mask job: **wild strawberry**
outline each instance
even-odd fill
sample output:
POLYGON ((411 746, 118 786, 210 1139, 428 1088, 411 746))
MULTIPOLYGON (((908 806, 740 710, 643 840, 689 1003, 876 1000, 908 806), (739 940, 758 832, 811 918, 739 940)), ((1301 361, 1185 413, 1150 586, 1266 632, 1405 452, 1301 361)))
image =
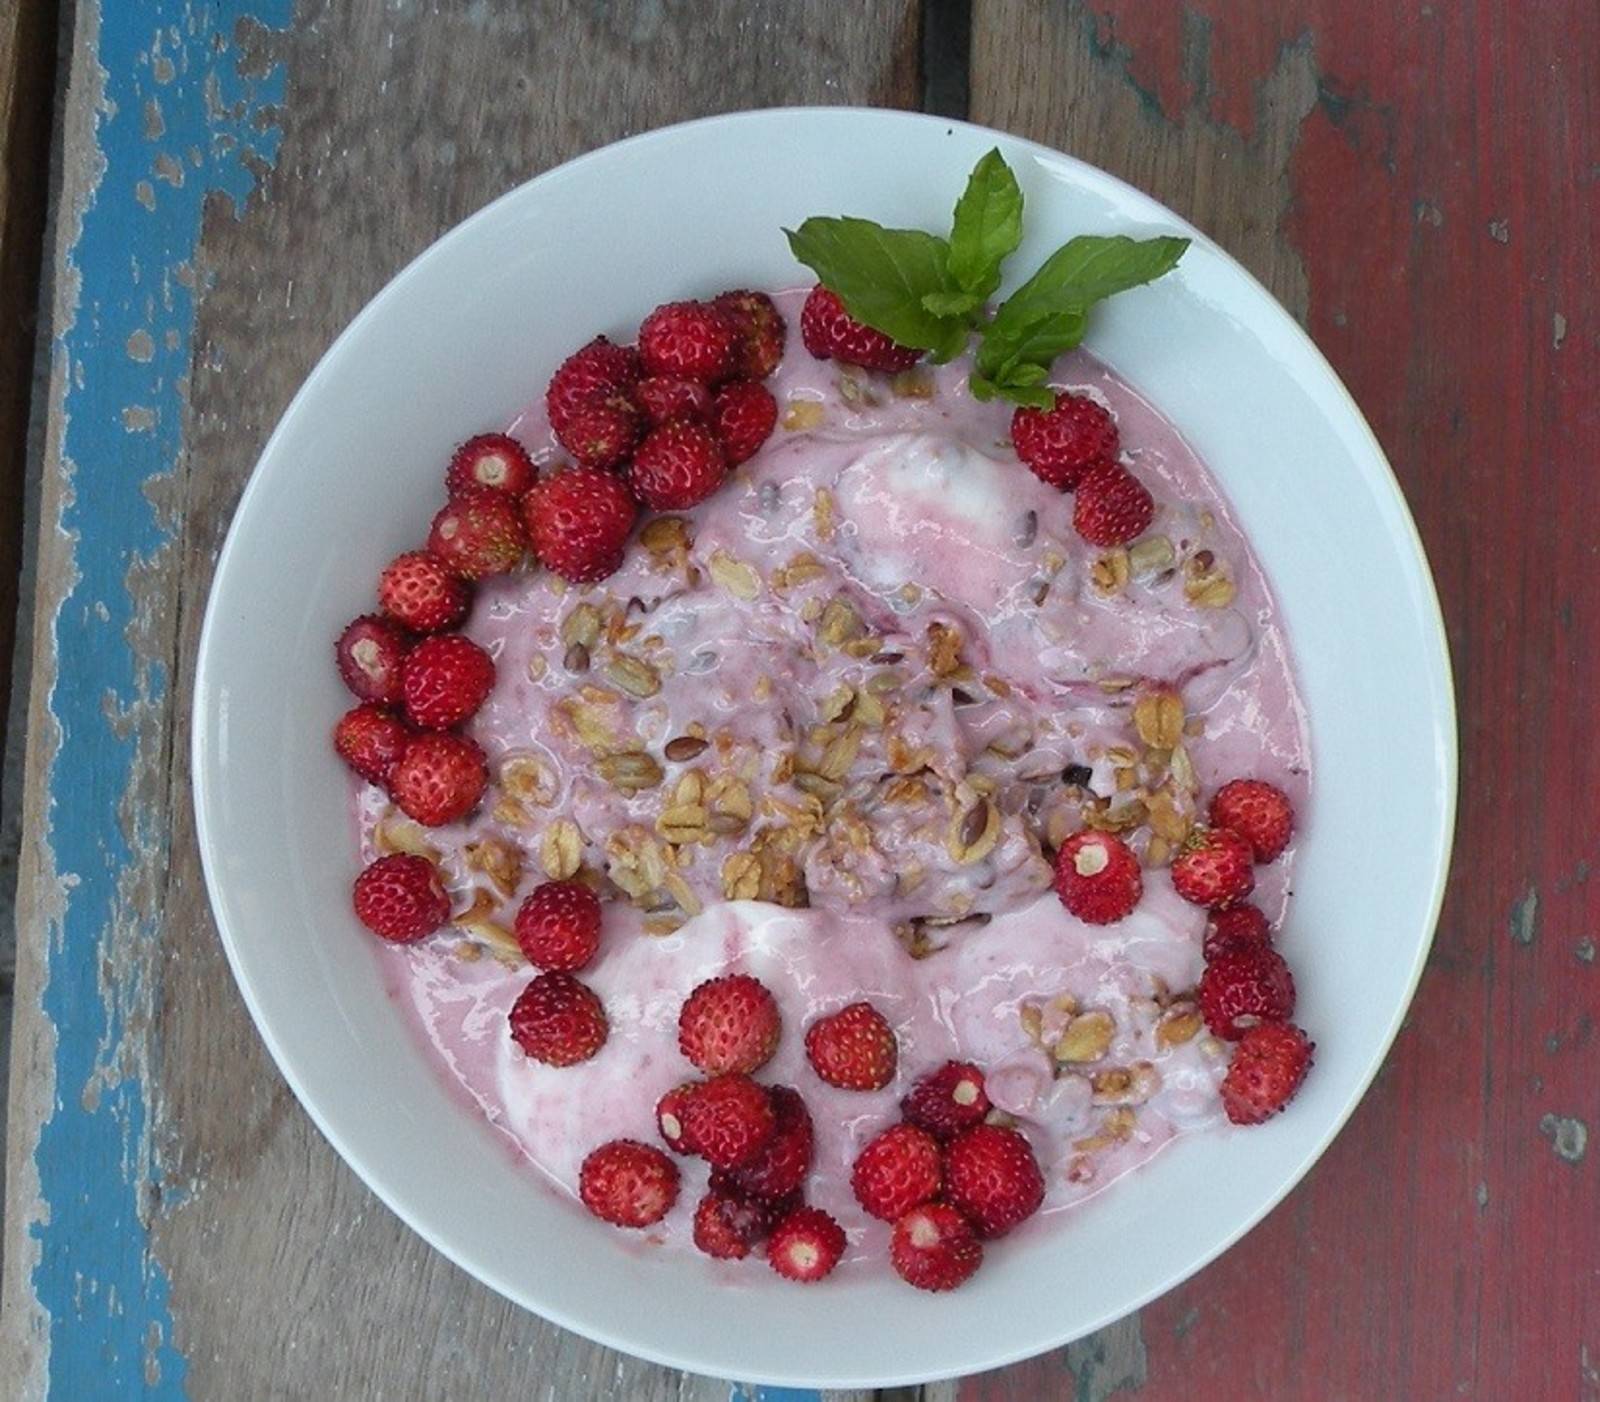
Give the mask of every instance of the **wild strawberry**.
POLYGON ((1154 500, 1147 488, 1127 470, 1113 461, 1094 466, 1083 474, 1077 482, 1073 521, 1075 530, 1086 542, 1103 548, 1120 545, 1135 539, 1149 527, 1154 515, 1154 500))
POLYGON ((442 730, 458 725, 476 713, 490 693, 495 681, 495 664, 486 651, 459 633, 423 638, 406 657, 403 672, 403 695, 407 715, 413 724, 423 729, 442 730))
POLYGON ((1055 866, 1055 890, 1068 911, 1087 924, 1103 925, 1120 921, 1134 909, 1142 895, 1142 874, 1137 857, 1121 839, 1104 831, 1084 830, 1069 837, 1058 850, 1055 866))
POLYGON ((1270 1023, 1254 1027, 1239 1042, 1219 1090, 1227 1118, 1236 1125, 1259 1124, 1281 1110, 1299 1089, 1311 1065, 1315 1048, 1302 1030, 1292 1024, 1270 1023))
POLYGON ((520 563, 527 544, 515 500, 504 493, 489 489, 477 489, 457 494, 434 518, 427 543, 428 551, 459 577, 474 581, 511 571, 520 563))
POLYGON ((753 1073, 769 1060, 777 1048, 782 1022, 774 996, 759 980, 750 975, 736 974, 707 980, 696 987, 682 1005, 679 1018, 679 1049, 685 1057, 705 1074, 753 1073))
POLYGON ((775 1116, 775 1131, 765 1146, 747 1163, 729 1174, 730 1185, 748 1195, 770 1203, 782 1202, 800 1189, 811 1169, 814 1151, 814 1131, 812 1119, 799 1093, 790 1087, 772 1086, 767 1091, 775 1116))
POLYGON ((828 1084, 845 1089, 868 1091, 880 1089, 893 1079, 897 1062, 897 1044, 893 1030, 882 1014, 868 1002, 861 1001, 812 1022, 805 1035, 806 1055, 816 1074, 828 1084))
POLYGON ((1045 483, 1066 491, 1075 488, 1086 471, 1103 463, 1115 463, 1120 439, 1115 421, 1103 407, 1088 396, 1058 391, 1052 409, 1022 407, 1014 411, 1011 428, 1012 442, 1020 459, 1045 483))
POLYGON ((1294 1013, 1295 989, 1290 969, 1283 957, 1265 944, 1257 947, 1221 953, 1206 966, 1196 993, 1199 1007, 1212 1034, 1234 1042, 1260 1023, 1285 1021, 1294 1013))
POLYGON ((334 728, 335 749, 352 770, 371 783, 385 786, 411 734, 403 722, 386 709, 371 703, 364 703, 345 713, 334 728))
POLYGON ((450 918, 450 901, 433 863, 420 855, 394 854, 378 858, 360 873, 353 887, 353 902, 358 919, 376 934, 393 943, 411 943, 435 931, 450 918))
POLYGON ((712 400, 710 389, 698 381, 670 376, 650 376, 641 380, 634 389, 634 398, 652 427, 680 418, 704 420, 710 412, 712 400))
POLYGON ((336 662, 341 677, 351 692, 363 701, 392 705, 401 702, 403 661, 412 641, 404 631, 388 620, 376 615, 365 615, 354 620, 343 630, 335 645, 336 662))
POLYGON ((566 971, 550 971, 538 974, 524 989, 510 1009, 509 1022, 511 1037, 529 1057, 553 1067, 567 1067, 593 1058, 608 1038, 608 1020, 601 1001, 593 990, 566 971))
POLYGON ((834 1269, 844 1252, 847 1242, 844 1231, 829 1214, 819 1208, 801 1207, 792 1211, 773 1227, 767 1243, 768 1260, 774 1270, 787 1279, 801 1283, 812 1283, 825 1277, 834 1269))
POLYGON ((771 1226, 771 1214, 768 1208, 754 1200, 731 1193, 713 1189, 704 1195, 697 1206, 693 1224, 693 1241, 697 1248, 714 1259, 743 1260, 763 1240, 771 1226))
POLYGON ((980 1235, 986 1238, 1000 1237, 1038 1210, 1044 1195, 1043 1178, 1028 1140, 1018 1131, 984 1123, 964 1132, 945 1147, 946 1196, 974 1225, 980 1235))
POLYGON ((471 586, 448 570, 437 558, 423 551, 412 551, 397 556, 382 572, 379 583, 379 603, 385 614, 413 633, 426 634, 453 627, 465 617, 472 598, 471 586))
POLYGON ((1248 896, 1254 888, 1252 851, 1247 841, 1225 828, 1198 829, 1171 864, 1171 879, 1178 894, 1195 904, 1218 909, 1227 907, 1248 896))
POLYGON ((452 496, 481 488, 500 490, 518 497, 531 486, 536 476, 536 470, 526 450, 518 440, 504 433, 485 433, 468 439, 455 449, 446 473, 447 492, 452 496))
POLYGON ((1211 912, 1208 917, 1203 944, 1203 956, 1208 962, 1224 953, 1263 947, 1270 942, 1270 929, 1266 918, 1259 908, 1250 903, 1240 903, 1225 909, 1211 912))
POLYGON ((711 1079, 687 1093, 682 1103, 682 1141, 692 1152, 705 1158, 714 1167, 732 1170, 752 1161, 771 1139, 776 1129, 776 1114, 766 1089, 742 1074, 726 1074, 711 1079))
POLYGON ((983 1248, 970 1223, 956 1208, 945 1202, 930 1202, 911 1209, 895 1223, 890 1242, 890 1259, 895 1270, 906 1282, 920 1289, 937 1292, 953 1289, 965 1282, 982 1264, 983 1248))
POLYGON ((1263 781, 1236 779, 1222 786, 1213 799, 1209 811, 1210 821, 1214 827, 1230 829, 1250 843, 1256 863, 1269 863, 1283 852, 1292 833, 1294 813, 1288 797, 1278 788, 1263 781))
POLYGON ((759 291, 737 290, 721 293, 712 303, 733 325, 735 333, 734 372, 749 379, 764 379, 773 373, 782 359, 786 338, 786 323, 770 297, 759 291))
POLYGON ((675 1164, 658 1149, 633 1140, 619 1139, 600 1146, 585 1157, 579 1172, 579 1197, 590 1213, 618 1227, 641 1229, 663 1219, 678 1199, 679 1174, 675 1164))
POLYGON ((410 817, 426 826, 442 826, 465 817, 478 805, 488 781, 487 763, 482 749, 467 737, 447 733, 430 733, 411 737, 391 773, 389 788, 395 803, 410 817))
POLYGON ((576 971, 591 962, 598 948, 601 930, 601 907, 594 890, 578 881, 564 880, 541 883, 521 904, 515 918, 515 937, 526 959, 539 970, 576 971))
POLYGON ((817 359, 831 359, 889 373, 907 369, 922 357, 922 350, 899 345, 886 335, 865 325, 850 315, 837 295, 819 283, 808 295, 801 312, 801 335, 806 349, 817 359))
POLYGON ((734 380, 723 386, 716 394, 711 411, 711 426, 724 451, 729 466, 738 465, 753 456, 770 436, 777 422, 777 402, 762 384, 749 380, 734 380))
POLYGON ((633 348, 616 345, 603 336, 596 338, 564 361, 550 381, 546 393, 547 414, 552 428, 558 434, 564 431, 572 416, 577 410, 621 392, 629 392, 643 373, 637 352, 633 348))
POLYGON ((680 1084, 665 1093, 657 1103, 656 1114, 658 1129, 663 1139, 674 1152, 687 1155, 693 1152, 684 1138, 684 1111, 690 1097, 704 1083, 697 1081, 689 1081, 680 1084))
POLYGON ((950 1061, 919 1079, 900 1105, 905 1120, 941 1139, 947 1139, 983 1120, 991 1108, 982 1072, 970 1063, 950 1061))
POLYGON ((573 413, 563 430, 557 435, 560 442, 580 465, 600 469, 613 469, 624 462, 638 440, 640 427, 637 412, 631 402, 619 395, 584 406, 573 413))
POLYGON ((571 468, 539 481, 523 499, 527 529, 535 555, 546 568, 571 583, 592 583, 613 573, 622 562, 625 543, 636 516, 636 506, 626 487, 613 475, 593 469, 571 468))
POLYGON ((853 1164, 851 1183, 856 1200, 869 1215, 893 1223, 912 1208, 939 1195, 942 1177, 940 1144, 932 1135, 910 1124, 892 1125, 865 1145, 853 1164))
POLYGON ((704 302, 687 301, 660 305, 639 326, 639 356, 647 374, 670 375, 697 380, 709 384, 726 376, 732 369, 737 337, 732 321, 720 310, 704 302))
POLYGON ((628 469, 628 480, 636 497, 657 512, 689 509, 707 498, 721 486, 727 474, 728 463, 721 443, 708 426, 679 419, 651 430, 641 442, 628 469))

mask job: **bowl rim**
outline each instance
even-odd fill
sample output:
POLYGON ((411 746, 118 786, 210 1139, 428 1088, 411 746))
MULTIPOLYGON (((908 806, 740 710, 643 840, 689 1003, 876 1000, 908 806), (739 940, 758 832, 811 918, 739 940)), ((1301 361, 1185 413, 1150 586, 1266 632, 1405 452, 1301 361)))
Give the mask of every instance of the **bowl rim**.
POLYGON ((301 403, 314 394, 343 347, 419 276, 419 268, 438 250, 468 237, 508 202, 526 198, 529 190, 608 158, 621 148, 642 149, 679 139, 685 132, 802 118, 809 121, 927 126, 958 130, 1028 152, 1158 208, 1171 227, 1222 259, 1258 290, 1348 414, 1375 469, 1369 486, 1381 485, 1395 514, 1407 564, 1416 574, 1420 619, 1438 647, 1426 663, 1437 670, 1438 713, 1430 719, 1443 748, 1438 757, 1442 822, 1435 851, 1426 926, 1387 1028, 1370 1050, 1370 1062, 1345 1103, 1272 1192, 1210 1251, 1184 1264, 1127 1303, 1096 1313, 1088 1328, 1073 1328, 1061 1336, 982 1354, 958 1372, 739 1376, 762 1385, 807 1388, 894 1387, 988 1371, 1041 1355, 1138 1311, 1212 1263, 1258 1224, 1296 1188, 1342 1130, 1381 1069, 1414 1000, 1437 930, 1448 883, 1458 814, 1459 736, 1453 661, 1437 587, 1415 520, 1384 450, 1347 386, 1299 321, 1251 271, 1197 227, 1155 197, 1101 168, 1044 143, 977 123, 906 110, 854 105, 824 106, 788 105, 724 112, 657 127, 591 149, 520 182, 459 221, 409 259, 364 305, 325 348, 284 409, 263 446, 234 508, 213 571, 195 661, 189 756, 196 831, 207 895, 233 979, 273 1062, 316 1128, 369 1190, 414 1233, 472 1278, 536 1316, 618 1352, 687 1373, 706 1374, 705 1361, 669 1350, 645 1347, 554 1307, 529 1305, 524 1292, 494 1269, 463 1258, 439 1232, 401 1206, 380 1165, 357 1157, 308 1093, 274 1027, 265 1016, 225 918, 219 862, 212 855, 221 818, 213 810, 205 782, 214 769, 210 730, 203 717, 220 613, 216 583, 226 576, 244 522, 264 480, 261 467, 272 455, 301 403))

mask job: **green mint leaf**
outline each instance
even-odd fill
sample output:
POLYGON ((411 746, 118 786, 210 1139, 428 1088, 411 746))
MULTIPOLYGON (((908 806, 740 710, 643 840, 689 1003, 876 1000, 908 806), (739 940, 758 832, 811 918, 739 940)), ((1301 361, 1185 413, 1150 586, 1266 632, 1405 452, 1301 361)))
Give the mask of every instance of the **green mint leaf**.
POLYGON ((1074 308, 1085 311, 1097 301, 1154 280, 1172 269, 1189 245, 1189 239, 1167 236, 1138 240, 1120 236, 1078 236, 1061 247, 997 310, 993 327, 1008 334, 1017 334, 1021 328, 1045 316, 1074 308))
POLYGON ((976 359, 978 370, 998 383, 1013 383, 1018 366, 1035 365, 1045 369, 1059 355, 1081 343, 1087 324, 1087 310, 1071 307, 1057 313, 1043 315, 1032 322, 1020 325, 1003 325, 999 316, 985 329, 976 359))
POLYGON ((1049 388, 1019 385, 1003 385, 996 388, 998 396, 1016 405, 1049 410, 1055 403, 1055 394, 1049 388))
POLYGON ((955 206, 949 246, 949 273, 959 287, 974 296, 974 306, 987 299, 999 287, 1001 262, 1021 243, 1023 196, 1018 182, 996 147, 982 157, 970 175, 967 187, 955 206))
POLYGON ((982 300, 979 296, 966 292, 933 292, 924 295, 921 300, 924 308, 932 314, 939 317, 965 317, 979 306, 982 300))
POLYGON ((815 271, 819 280, 840 298, 849 314, 901 344, 934 352, 939 359, 951 359, 965 343, 967 328, 927 309, 923 299, 931 294, 959 292, 948 271, 949 247, 945 240, 919 230, 888 229, 867 220, 845 217, 814 217, 806 219, 797 231, 784 230, 795 258, 815 271))
POLYGON ((988 378, 975 370, 969 376, 969 386, 974 398, 982 402, 990 402, 999 392, 999 387, 988 378))

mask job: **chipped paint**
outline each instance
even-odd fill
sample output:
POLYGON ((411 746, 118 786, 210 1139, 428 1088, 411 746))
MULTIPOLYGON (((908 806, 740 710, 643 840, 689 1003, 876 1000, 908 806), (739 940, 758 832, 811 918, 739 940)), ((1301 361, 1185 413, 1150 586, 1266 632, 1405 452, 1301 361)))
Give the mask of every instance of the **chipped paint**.
MULTIPOLYGON (((163 1181, 152 1135, 149 1072, 167 835, 154 806, 166 798, 168 679, 161 662, 176 602, 151 591, 152 563, 174 538, 146 495, 152 484, 176 471, 194 301, 175 276, 176 264, 193 256, 207 194, 220 191, 238 206, 252 193, 257 171, 276 157, 277 131, 263 117, 282 103, 284 74, 241 77, 231 47, 242 4, 147 0, 144 4, 79 7, 63 188, 50 417, 51 468, 44 493, 40 593, 51 644, 35 694, 47 748, 40 762, 42 828, 30 877, 32 915, 44 922, 38 1038, 55 1091, 41 1109, 23 1207, 27 1238, 10 1260, 29 1281, 21 1389, 54 1397, 182 1397, 186 1365, 173 1345, 168 1282, 146 1236, 163 1181), (181 158, 191 146, 203 154, 194 177, 183 180, 181 158)), ((255 0, 257 22, 284 27, 291 0, 255 0)))
POLYGON ((1489 221, 1488 226, 1488 231, 1492 239, 1501 244, 1510 244, 1510 229, 1509 220, 1502 218, 1489 221))
POLYGON ((1576 957, 1582 962, 1588 964, 1594 964, 1596 960, 1596 943, 1592 938, 1582 937, 1576 943, 1574 949, 1576 957))
POLYGON ((822 1402, 822 1394, 815 1390, 772 1387, 736 1383, 732 1385, 729 1402, 822 1402))
POLYGON ((1514 942, 1524 946, 1532 945, 1537 935, 1539 895, 1536 887, 1530 886, 1512 908, 1509 923, 1509 933, 1514 942))
POLYGON ((1115 1395, 1136 1392, 1143 1387, 1148 1377, 1148 1362, 1139 1314, 1133 1314, 1069 1345, 1065 1351, 1067 1365, 1075 1382, 1074 1402, 1104 1402, 1115 1395))
POLYGON ((1539 1132, 1550 1139, 1556 1155, 1569 1164, 1578 1164, 1585 1157, 1589 1131, 1585 1122, 1575 1117, 1563 1117, 1547 1112, 1539 1122, 1539 1132))
POLYGON ((1553 313, 1552 322, 1552 349, 1556 350, 1560 349, 1567 335, 1567 319, 1560 311, 1553 313))

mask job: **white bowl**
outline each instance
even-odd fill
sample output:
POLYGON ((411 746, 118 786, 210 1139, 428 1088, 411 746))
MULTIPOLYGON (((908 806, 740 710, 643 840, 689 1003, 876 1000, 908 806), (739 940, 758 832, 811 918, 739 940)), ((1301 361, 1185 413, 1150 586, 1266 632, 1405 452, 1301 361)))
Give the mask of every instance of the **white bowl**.
POLYGON ((199 655, 192 756, 199 837, 213 906, 238 985, 283 1074, 323 1133, 388 1206, 452 1260, 513 1301, 599 1341, 683 1369, 781 1384, 880 1387, 987 1369, 1070 1341, 1149 1301, 1219 1254, 1285 1195, 1327 1146, 1375 1074, 1406 1009, 1430 943, 1448 863, 1457 782, 1449 659, 1434 592, 1414 526, 1377 442, 1339 380, 1299 327, 1236 262, 1159 204, 1100 171, 1051 150, 980 128, 896 112, 828 109, 743 113, 645 134, 545 173, 477 214, 405 268, 336 341, 282 417, 244 494, 218 565, 199 655), (563 353, 601 328, 625 334, 653 304, 737 285, 784 286, 803 280, 778 229, 814 213, 854 213, 894 225, 942 228, 970 166, 998 143, 1027 193, 1027 240, 1012 265, 1027 270, 1073 232, 1187 233, 1196 241, 1175 274, 1100 309, 1088 343, 1177 423, 1221 479, 1277 590, 1309 711, 1316 774, 1288 943, 1301 991, 1299 1018, 1319 1043, 1315 1072, 1289 1111, 1262 1128, 1191 1136, 1081 1211, 994 1251, 973 1283, 952 1297, 928 1296, 866 1272, 800 1290, 754 1268, 738 1288, 714 1287, 700 1258, 634 1249, 546 1186, 445 1082, 381 989, 371 947, 348 907, 355 860, 344 775, 329 752, 329 726, 347 702, 331 664, 331 639, 368 602, 379 567, 422 536, 451 444, 508 418, 535 395, 563 353))

